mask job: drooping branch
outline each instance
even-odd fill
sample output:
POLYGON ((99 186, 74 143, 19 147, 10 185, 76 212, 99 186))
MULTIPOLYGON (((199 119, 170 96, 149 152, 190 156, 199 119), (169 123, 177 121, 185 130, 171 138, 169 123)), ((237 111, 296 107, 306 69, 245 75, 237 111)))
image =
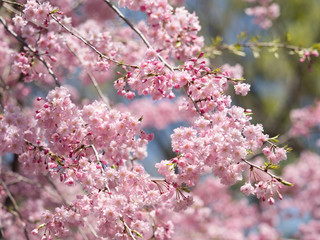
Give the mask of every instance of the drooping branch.
POLYGON ((58 19, 54 14, 55 13, 50 13, 51 18, 57 22, 60 26, 73 36, 80 40, 82 42, 96 53, 98 54, 101 59, 105 59, 118 65, 130 67, 135 68, 139 68, 138 66, 124 63, 110 58, 101 52, 87 40, 79 34, 75 32, 65 25, 60 21, 58 19))
POLYGON ((38 58, 41 63, 45 66, 49 74, 51 75, 55 82, 56 86, 60 87, 60 84, 57 77, 54 73, 49 65, 39 53, 28 44, 19 36, 12 30, 10 29, 6 23, 6 22, 0 15, 0 21, 1 23, 8 32, 21 43, 38 58))
POLYGON ((272 174, 269 170, 268 172, 268 168, 265 167, 265 168, 262 167, 257 165, 250 162, 245 159, 243 159, 241 160, 250 166, 250 167, 255 168, 268 174, 271 178, 275 179, 279 182, 287 186, 293 186, 293 183, 288 182, 283 179, 280 177, 274 174, 272 174))
MULTIPOLYGON (((121 19, 125 21, 125 22, 133 31, 137 33, 137 34, 142 40, 148 48, 152 48, 152 46, 146 38, 141 32, 138 28, 137 28, 122 14, 118 8, 111 3, 110 2, 109 0, 103 0, 104 2, 108 4, 108 5, 121 19)), ((160 60, 160 61, 164 63, 166 67, 172 71, 174 71, 174 68, 168 63, 163 59, 163 57, 158 54, 157 55, 160 60)))
MULTIPOLYGON (((108 109, 110 110, 111 108, 111 106, 110 106, 108 98, 104 95, 96 80, 91 72, 88 71, 87 73, 95 88, 102 101, 106 104, 108 109)), ((75 52, 73 49, 72 50, 68 44, 67 45, 67 46, 74 56, 78 59, 81 64, 83 64, 82 60, 79 57, 75 52)))
POLYGON ((120 219, 122 221, 125 228, 125 230, 131 238, 132 240, 136 240, 136 239, 133 235, 132 231, 133 231, 127 224, 124 220, 122 216, 120 219))
POLYGON ((8 188, 5 182, 0 179, 0 184, 3 188, 10 200, 13 206, 14 210, 17 214, 19 218, 23 224, 23 228, 24 234, 27 240, 29 240, 28 232, 27 231, 25 222, 19 210, 19 208, 14 198, 8 188))

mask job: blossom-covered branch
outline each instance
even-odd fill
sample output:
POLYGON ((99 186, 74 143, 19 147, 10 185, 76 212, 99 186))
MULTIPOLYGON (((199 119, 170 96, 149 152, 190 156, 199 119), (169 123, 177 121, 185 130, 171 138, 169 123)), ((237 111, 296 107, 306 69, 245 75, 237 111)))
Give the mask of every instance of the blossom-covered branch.
POLYGON ((51 75, 55 82, 56 86, 60 86, 58 79, 52 70, 51 67, 37 51, 30 46, 21 38, 13 31, 7 26, 5 20, 0 15, 0 21, 7 31, 15 38, 21 43, 31 52, 36 56, 39 61, 41 61, 48 71, 49 74, 51 75))

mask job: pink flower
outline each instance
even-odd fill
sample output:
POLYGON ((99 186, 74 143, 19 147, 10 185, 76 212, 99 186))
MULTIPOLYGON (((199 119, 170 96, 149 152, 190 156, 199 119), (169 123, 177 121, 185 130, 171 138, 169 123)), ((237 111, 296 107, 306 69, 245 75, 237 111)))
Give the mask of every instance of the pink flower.
POLYGON ((254 187, 250 184, 252 183, 246 182, 245 185, 244 185, 240 188, 241 192, 242 192, 247 196, 251 195, 249 194, 254 194, 254 187))
POLYGON ((242 96, 246 96, 247 94, 250 90, 250 85, 248 84, 243 83, 239 83, 235 85, 234 88, 237 95, 241 94, 242 96))

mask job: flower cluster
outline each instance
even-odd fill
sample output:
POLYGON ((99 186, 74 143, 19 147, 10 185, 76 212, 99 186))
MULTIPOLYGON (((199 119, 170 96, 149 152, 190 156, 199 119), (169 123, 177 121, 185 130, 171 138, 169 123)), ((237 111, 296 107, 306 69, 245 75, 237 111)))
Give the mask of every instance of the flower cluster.
POLYGON ((196 55, 201 50, 204 41, 203 37, 197 35, 200 29, 198 18, 194 13, 192 14, 187 11, 184 7, 179 7, 174 9, 169 5, 167 0, 156 1, 119 0, 119 7, 127 7, 135 11, 139 10, 146 12, 148 27, 143 23, 140 24, 140 29, 152 40, 152 44, 155 50, 168 57, 172 55, 179 60, 185 60, 196 55))
POLYGON ((315 102, 314 106, 309 106, 305 107, 305 108, 292 110, 291 113, 290 117, 292 122, 292 126, 290 130, 290 135, 294 137, 299 136, 307 136, 310 134, 310 130, 320 124, 320 102, 316 101, 318 102, 315 102))
MULTIPOLYGON (((100 7, 92 19, 81 18, 90 12, 89 6, 97 6, 98 0, 77 2, 57 0, 54 7, 47 1, 27 0, 25 4, 16 3, 19 13, 4 21, 1 16, 0 45, 0 52, 4 57, 0 59, 1 83, 1 106, 3 113, 0 118, 0 153, 13 158, 5 171, 0 165, 0 203, 3 207, 0 211, 0 237, 11 238, 16 230, 17 238, 27 237, 33 228, 31 238, 54 239, 167 239, 178 238, 186 226, 193 235, 181 234, 180 239, 222 238, 227 231, 234 231, 234 239, 244 239, 247 229, 256 227, 252 217, 239 224, 233 224, 247 213, 257 214, 254 207, 242 201, 235 207, 224 185, 231 185, 243 179, 243 173, 248 170, 254 177, 254 183, 251 177, 240 190, 247 195, 254 194, 258 198, 273 204, 276 192, 282 198, 279 192, 283 180, 270 173, 270 169, 286 158, 286 150, 277 146, 265 147, 268 138, 261 124, 253 124, 247 110, 233 104, 227 92, 229 84, 234 84, 235 93, 245 96, 250 89, 250 85, 243 82, 241 65, 232 66, 228 65, 212 70, 200 50, 203 45, 203 37, 197 35, 200 29, 197 16, 188 12, 184 7, 173 8, 166 0, 118 0, 118 6, 146 13, 146 22, 139 23, 137 28, 131 24, 127 27, 119 25, 113 18, 115 13, 107 14, 117 8, 108 1, 104 1, 109 10, 103 17, 100 7), (157 163, 156 167, 164 179, 153 179, 139 162, 147 157, 147 145, 155 135, 142 127, 148 126, 164 127, 169 123, 183 120, 188 124, 173 130, 171 146, 175 156, 157 163), (114 78, 115 71, 119 77, 113 83, 118 95, 133 101, 136 95, 151 96, 152 100, 164 100, 151 110, 151 105, 143 99, 126 106, 112 108, 98 85, 114 78), (103 101, 91 101, 73 97, 71 91, 65 86, 59 86, 70 77, 92 83, 103 101), (24 96, 38 87, 45 88, 51 86, 46 98, 38 97, 30 109, 16 107, 25 103, 24 96), (250 155, 262 151, 268 161, 263 169, 250 161, 250 155), (257 178, 257 171, 267 174, 268 179, 257 178), (211 178, 199 185, 200 178, 206 174, 211 178), (35 80, 38 84, 31 87, 25 84, 35 80), (11 221, 17 222, 11 229, 6 223, 11 221), (166 102, 177 96, 182 95, 173 103, 166 102), (20 45, 10 44, 13 37, 20 45), (176 68, 172 63, 180 63, 176 68), (52 87, 53 79, 56 87, 52 87)), ((264 17, 269 20, 277 15, 274 5, 269 1, 259 1, 269 11, 264 17)), ((262 235, 269 230, 269 224, 257 227, 262 235)))
POLYGON ((257 3, 257 5, 253 7, 247 8, 245 11, 246 14, 254 17, 254 22, 260 26, 261 28, 266 29, 270 28, 272 25, 272 20, 274 20, 279 17, 280 13, 280 8, 278 4, 273 2, 272 4, 272 0, 244 0, 251 3, 257 3))
POLYGON ((219 177, 222 183, 230 185, 242 179, 242 172, 249 167, 241 160, 246 159, 248 150, 254 151, 261 147, 264 142, 268 139, 267 135, 263 134, 261 125, 251 125, 249 121, 250 117, 246 116, 242 108, 233 106, 229 109, 213 113, 207 117, 199 117, 196 121, 194 127, 182 127, 175 129, 172 138, 172 146, 174 151, 179 155, 169 161, 167 160, 156 165, 160 173, 164 175, 169 182, 185 183, 189 186, 193 186, 199 179, 206 167, 210 167, 215 176, 219 177), (178 174, 174 173, 176 167, 178 174))
POLYGON ((142 117, 143 121, 141 123, 143 128, 150 128, 154 127, 158 129, 164 129, 170 124, 189 120, 188 117, 179 112, 178 103, 165 100, 159 102, 156 106, 152 101, 148 99, 138 99, 127 105, 119 104, 115 107, 120 111, 124 111, 131 112, 134 116, 138 117, 142 117))
POLYGON ((24 139, 28 139, 32 138, 32 128, 30 132, 29 130, 32 126, 33 121, 28 118, 22 114, 18 106, 11 104, 5 107, 4 112, 4 117, 0 115, 0 153, 4 153, 7 152, 11 153, 20 154, 26 150, 26 144, 24 143, 24 139))

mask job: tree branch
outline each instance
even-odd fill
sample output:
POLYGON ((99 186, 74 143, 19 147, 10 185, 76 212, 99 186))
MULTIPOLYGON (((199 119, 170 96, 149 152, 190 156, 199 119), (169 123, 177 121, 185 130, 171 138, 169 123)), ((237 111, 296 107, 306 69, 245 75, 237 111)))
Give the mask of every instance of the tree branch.
POLYGON ((15 200, 4 181, 3 182, 0 178, 0 185, 2 185, 4 190, 11 201, 13 205, 14 209, 18 216, 21 221, 22 221, 23 225, 24 234, 27 240, 29 240, 28 232, 27 231, 26 227, 26 223, 25 223, 23 218, 20 212, 19 213, 19 208, 15 200))
MULTIPOLYGON (((101 99, 107 106, 108 110, 112 109, 111 108, 111 106, 110 106, 108 98, 102 93, 102 91, 99 86, 96 80, 91 72, 87 71, 89 77, 93 84, 101 99)), ((81 64, 83 64, 82 60, 79 57, 75 52, 73 49, 72 50, 68 44, 67 45, 67 46, 74 56, 78 59, 81 64)))
POLYGON ((279 182, 287 186, 293 186, 293 183, 288 182, 284 180, 280 177, 269 172, 267 168, 264 168, 250 162, 245 159, 242 159, 242 161, 243 161, 249 165, 253 168, 259 169, 259 170, 264 172, 268 174, 270 177, 275 179, 279 182))
POLYGON ((27 47, 29 51, 30 51, 41 61, 48 71, 49 74, 51 75, 55 82, 56 86, 60 87, 61 86, 58 80, 58 79, 47 62, 45 61, 41 55, 28 44, 20 37, 13 31, 8 27, 4 19, 0 16, 0 21, 7 31, 15 38, 26 47, 27 47))
POLYGON ((105 59, 114 63, 118 65, 121 65, 134 68, 139 68, 138 66, 134 65, 126 64, 110 58, 105 55, 102 53, 87 40, 78 34, 74 32, 69 28, 58 20, 54 15, 53 13, 50 13, 50 16, 64 29, 69 33, 80 40, 82 42, 87 46, 93 50, 94 52, 98 54, 100 58, 105 59))
MULTIPOLYGON (((149 42, 146 38, 141 32, 138 28, 137 28, 122 14, 118 8, 111 3, 110 2, 109 0, 102 0, 106 3, 107 3, 110 8, 126 23, 133 31, 137 33, 137 34, 142 40, 148 48, 152 48, 151 44, 149 42)), ((164 63, 166 67, 172 71, 174 71, 174 68, 163 59, 161 55, 157 54, 157 55, 160 60, 160 61, 164 63)))

